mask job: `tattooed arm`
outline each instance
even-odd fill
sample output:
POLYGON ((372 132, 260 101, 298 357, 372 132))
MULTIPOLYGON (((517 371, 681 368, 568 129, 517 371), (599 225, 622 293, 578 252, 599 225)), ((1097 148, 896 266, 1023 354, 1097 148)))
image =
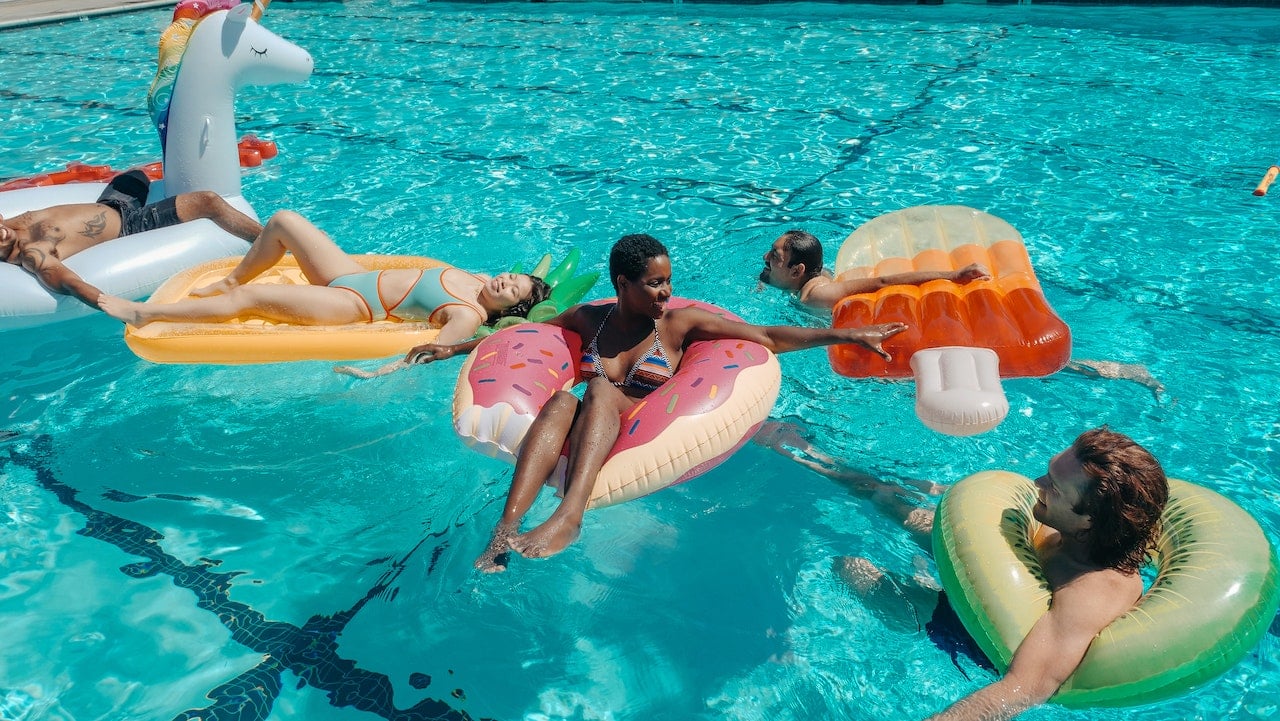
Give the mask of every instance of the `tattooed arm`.
POLYGON ((20 254, 21 265, 36 276, 46 287, 55 292, 72 295, 93 308, 98 309, 98 299, 102 292, 81 278, 62 263, 54 254, 39 247, 26 247, 20 254))

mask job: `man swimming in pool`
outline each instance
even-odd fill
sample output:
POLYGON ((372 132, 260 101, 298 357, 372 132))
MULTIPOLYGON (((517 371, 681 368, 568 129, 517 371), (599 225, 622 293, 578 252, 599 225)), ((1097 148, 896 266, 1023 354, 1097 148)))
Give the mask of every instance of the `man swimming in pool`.
MULTIPOLYGON (((764 256, 764 267, 758 277, 761 282, 795 294, 807 309, 829 313, 837 302, 849 295, 874 292, 891 285, 919 285, 935 280, 949 280, 961 285, 991 278, 988 268, 975 263, 955 271, 920 271, 889 275, 885 277, 837 280, 823 266, 824 260, 823 245, 814 235, 802 230, 792 229, 778 237, 764 256)), ((1158 401, 1166 388, 1143 365, 1093 360, 1071 360, 1065 370, 1088 377, 1133 381, 1150 389, 1158 401)))
POLYGON ((797 294, 801 302, 810 309, 829 312, 837 302, 848 295, 873 292, 892 285, 919 285, 936 280, 946 280, 962 285, 978 280, 987 280, 991 277, 985 266, 975 263, 954 271, 916 271, 879 277, 837 281, 823 266, 823 246, 817 238, 806 231, 793 229, 784 233, 776 239, 763 259, 765 264, 758 278, 764 283, 797 294))
MULTIPOLYGON (((1035 480, 1039 498, 1031 513, 1042 525, 1032 542, 1052 593, 1050 607, 1019 644, 1004 677, 958 701, 933 719, 948 721, 967 719, 1007 719, 1050 698, 1080 664, 1095 636, 1134 606, 1144 592, 1139 570, 1153 548, 1158 535, 1160 518, 1168 499, 1168 483, 1162 467, 1150 453, 1127 436, 1103 427, 1083 432, 1070 447, 1052 458, 1044 475, 1035 480)), ((865 592, 886 581, 884 574, 864 559, 846 558, 836 570, 856 588, 865 592)), ((909 527, 924 535, 933 523, 917 518, 909 527)), ((885 508, 896 513, 896 505, 885 508)))
POLYGON ((134 169, 116 176, 94 203, 65 204, 26 212, 9 219, 0 218, 0 257, 31 272, 51 291, 70 295, 95 308, 101 292, 66 267, 63 261, 79 252, 116 238, 203 218, 210 219, 227 232, 251 242, 261 231, 261 225, 234 208, 216 193, 209 191, 185 193, 146 205, 150 181, 141 170, 134 169))

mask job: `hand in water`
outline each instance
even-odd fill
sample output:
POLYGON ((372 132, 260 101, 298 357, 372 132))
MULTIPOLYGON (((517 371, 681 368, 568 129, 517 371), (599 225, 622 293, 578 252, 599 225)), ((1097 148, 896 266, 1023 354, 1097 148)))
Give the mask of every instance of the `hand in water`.
POLYGON ((398 359, 384 365, 377 369, 372 371, 368 371, 352 366, 334 366, 333 371, 337 373, 349 375, 357 378, 366 379, 387 375, 408 368, 411 364, 406 362, 402 359, 398 359))

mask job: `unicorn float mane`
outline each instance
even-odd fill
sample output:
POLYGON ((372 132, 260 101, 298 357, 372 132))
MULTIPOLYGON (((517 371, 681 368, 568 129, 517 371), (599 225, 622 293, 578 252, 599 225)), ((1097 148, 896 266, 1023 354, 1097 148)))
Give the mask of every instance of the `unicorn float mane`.
POLYGON ((226 197, 241 195, 241 170, 236 144, 235 99, 240 88, 302 82, 309 78, 315 63, 305 50, 264 28, 259 20, 268 0, 256 0, 252 3, 231 0, 182 0, 174 10, 172 23, 164 32, 160 44, 157 73, 149 93, 148 108, 160 136, 163 153, 164 194, 169 197, 197 190, 210 190, 226 197))
POLYGON ((201 19, 213 12, 229 9, 239 4, 240 0, 183 0, 176 5, 171 23, 161 35, 156 75, 149 89, 147 100, 149 113, 160 135, 163 150, 167 136, 167 121, 173 86, 191 34, 201 19))
MULTIPOLYGON (((199 22, 208 15, 221 10, 228 10, 240 4, 240 0, 181 0, 175 7, 171 24, 161 35, 156 75, 149 88, 147 102, 149 113, 160 135, 163 151, 167 138, 169 109, 175 80, 192 33, 199 22)), ((259 20, 270 0, 254 0, 253 19, 259 20)))

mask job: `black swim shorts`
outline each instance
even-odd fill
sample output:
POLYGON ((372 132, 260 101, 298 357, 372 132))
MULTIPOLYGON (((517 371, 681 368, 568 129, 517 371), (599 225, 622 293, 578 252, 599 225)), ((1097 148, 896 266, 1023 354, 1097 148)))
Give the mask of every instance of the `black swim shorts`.
POLYGON ((929 622, 925 626, 926 633, 935 645, 949 654, 954 665, 968 678, 967 674, 958 662, 959 656, 963 656, 980 668, 994 672, 994 666, 987 658, 977 643, 964 627, 945 593, 940 591, 938 595, 938 603, 929 622))
POLYGON ((114 209, 119 213, 121 220, 121 236, 129 235, 177 224, 181 222, 176 211, 176 199, 170 197, 147 206, 146 201, 149 190, 150 181, 142 171, 134 169, 119 175, 112 179, 97 201, 114 209))

